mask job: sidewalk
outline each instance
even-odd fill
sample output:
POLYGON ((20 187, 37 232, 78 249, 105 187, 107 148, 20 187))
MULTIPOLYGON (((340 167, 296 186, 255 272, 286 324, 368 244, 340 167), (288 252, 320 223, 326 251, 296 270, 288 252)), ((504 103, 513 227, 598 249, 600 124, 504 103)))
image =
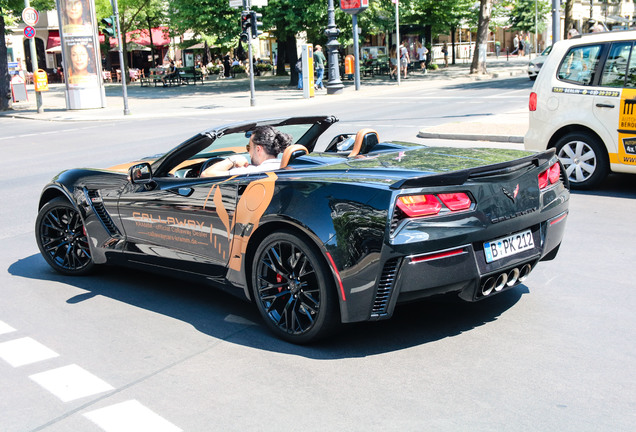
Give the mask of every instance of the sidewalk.
MULTIPOLYGON (((47 121, 92 121, 135 120, 152 118, 185 117, 207 115, 214 111, 229 113, 246 110, 267 110, 276 105, 305 107, 333 103, 335 98, 353 98, 370 94, 383 94, 416 86, 420 88, 429 85, 439 87, 440 82, 453 82, 498 79, 525 75, 529 57, 520 58, 500 56, 498 60, 490 57, 487 62, 488 75, 469 75, 470 63, 466 61, 423 74, 419 71, 410 73, 408 79, 401 79, 400 87, 386 75, 361 78, 360 91, 355 91, 354 82, 341 78, 345 87, 342 95, 327 95, 326 90, 317 90, 314 98, 305 100, 301 91, 288 86, 289 77, 255 77, 255 107, 250 107, 250 87, 249 78, 217 80, 214 76, 204 84, 170 87, 157 86, 141 87, 139 83, 133 83, 127 86, 130 115, 124 115, 124 109, 121 84, 105 84, 107 107, 102 109, 80 110, 66 110, 64 84, 51 84, 49 92, 42 92, 44 113, 37 114, 33 85, 27 87, 30 101, 14 103, 12 111, 0 112, 0 116, 47 121)), ((423 138, 481 140, 485 137, 497 140, 512 136, 510 142, 516 142, 527 131, 527 112, 507 114, 476 123, 451 123, 421 130, 419 136, 423 138), (455 133, 459 129, 463 134, 455 133)))

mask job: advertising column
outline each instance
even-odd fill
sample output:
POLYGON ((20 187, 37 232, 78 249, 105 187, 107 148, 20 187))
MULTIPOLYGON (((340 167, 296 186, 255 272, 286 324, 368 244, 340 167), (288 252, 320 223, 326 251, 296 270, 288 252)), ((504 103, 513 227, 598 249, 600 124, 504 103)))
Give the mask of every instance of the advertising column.
POLYGON ((81 109, 102 108, 106 106, 105 95, 102 80, 100 55, 95 14, 94 0, 57 0, 57 8, 59 16, 61 41, 62 45, 64 75, 66 84, 66 95, 67 109, 81 109))

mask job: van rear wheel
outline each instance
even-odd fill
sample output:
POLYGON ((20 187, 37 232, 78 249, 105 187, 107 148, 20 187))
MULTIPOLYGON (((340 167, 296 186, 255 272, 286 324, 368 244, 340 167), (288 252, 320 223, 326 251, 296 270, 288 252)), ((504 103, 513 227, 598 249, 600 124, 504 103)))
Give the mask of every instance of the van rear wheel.
POLYGON ((555 147, 557 154, 563 165, 571 186, 574 189, 587 189, 598 185, 608 175, 609 169, 609 164, 606 150, 601 142, 597 138, 586 132, 573 132, 567 134, 558 140, 555 147))

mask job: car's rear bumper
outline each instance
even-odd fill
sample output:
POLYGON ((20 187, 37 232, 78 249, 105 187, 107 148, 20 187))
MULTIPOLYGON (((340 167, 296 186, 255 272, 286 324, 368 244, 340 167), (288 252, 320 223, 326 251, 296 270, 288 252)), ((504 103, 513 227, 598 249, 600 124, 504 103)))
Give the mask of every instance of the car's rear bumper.
POLYGON ((404 257, 396 270, 393 291, 388 297, 385 292, 382 296, 387 297, 385 309, 372 314, 371 320, 391 317, 396 304, 450 292, 457 292, 462 299, 469 301, 476 301, 511 288, 523 282, 539 261, 559 246, 563 237, 567 215, 567 211, 532 228, 535 244, 534 248, 488 264, 484 255, 483 243, 469 244, 455 248, 433 252, 424 255, 404 257))
POLYGON ((344 322, 387 319, 391 317, 397 304, 416 300, 446 293, 455 293, 467 301, 477 301, 514 287, 521 284, 541 259, 553 259, 563 238, 568 212, 565 203, 561 212, 550 218, 525 229, 531 229, 535 246, 531 249, 491 263, 486 262, 483 241, 428 252, 423 254, 394 257, 384 260, 381 273, 373 287, 367 286, 366 295, 361 292, 352 295, 341 305, 346 309, 342 317, 344 322))

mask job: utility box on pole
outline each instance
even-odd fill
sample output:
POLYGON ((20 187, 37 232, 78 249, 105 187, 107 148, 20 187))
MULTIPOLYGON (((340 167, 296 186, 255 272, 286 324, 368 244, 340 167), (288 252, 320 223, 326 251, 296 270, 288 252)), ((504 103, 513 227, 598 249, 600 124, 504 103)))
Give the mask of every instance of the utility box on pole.
POLYGON ((304 98, 309 98, 314 97, 315 93, 314 88, 314 78, 313 55, 313 49, 312 45, 304 44, 302 47, 302 66, 303 88, 303 94, 304 98))

